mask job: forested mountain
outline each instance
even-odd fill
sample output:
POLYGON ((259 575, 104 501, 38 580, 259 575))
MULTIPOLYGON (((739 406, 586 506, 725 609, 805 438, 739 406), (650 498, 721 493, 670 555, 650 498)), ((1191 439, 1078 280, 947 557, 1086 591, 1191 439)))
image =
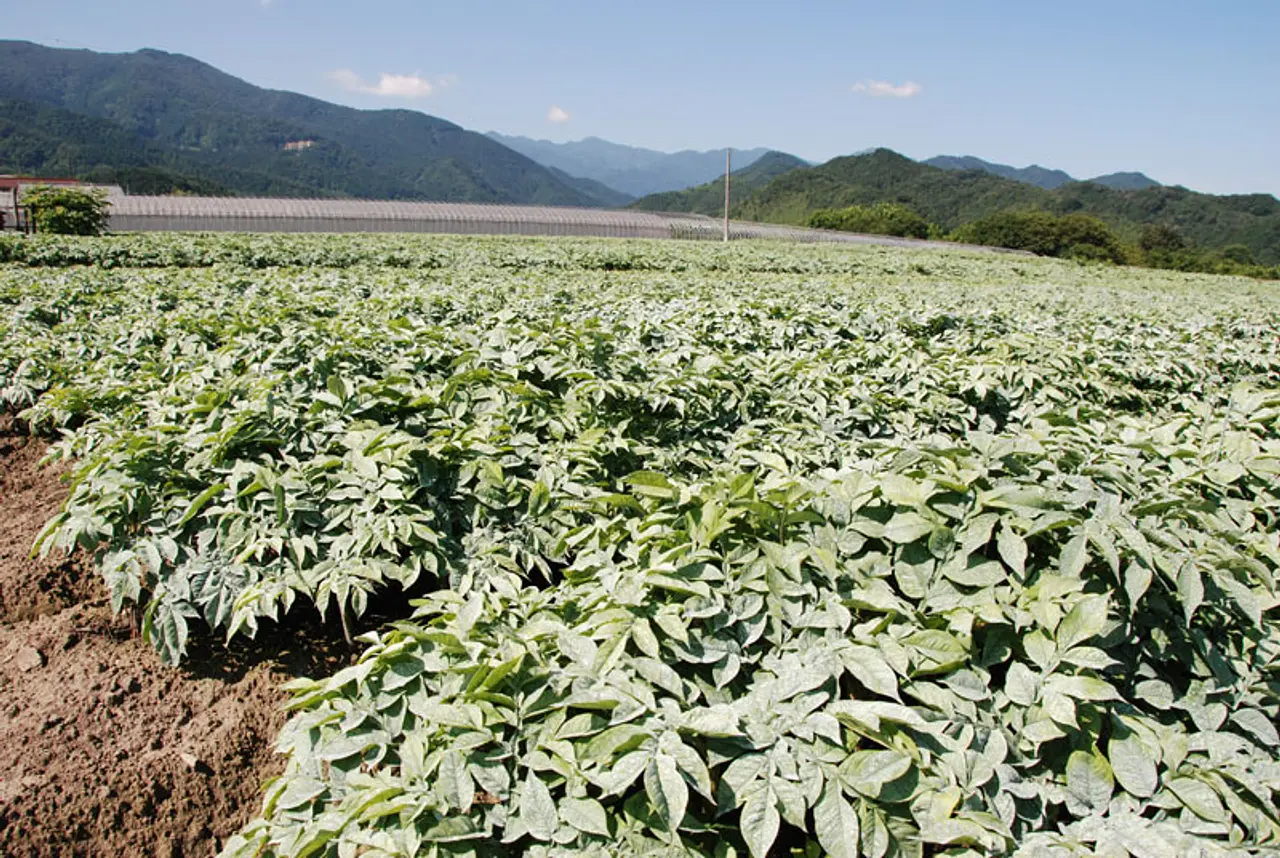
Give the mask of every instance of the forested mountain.
POLYGON ((283 192, 380 198, 585 205, 603 204, 597 195, 566 182, 546 168, 492 140, 441 119, 411 110, 356 110, 293 93, 261 89, 189 57, 152 50, 118 55, 49 48, 25 42, 0 41, 0 98, 12 105, 22 102, 64 112, 39 116, 41 128, 23 130, 21 106, 0 115, 21 132, 12 145, 30 170, 54 171, 72 159, 78 173, 144 166, 202 173, 231 190, 244 193, 283 192), (110 126, 73 123, 65 114, 101 120, 110 126), (56 125, 58 143, 70 149, 60 152, 45 132, 56 125), (104 146, 98 142, 98 131, 110 138, 104 146))
POLYGON ((1120 172, 1092 178, 1087 181, 1117 190, 1141 190, 1154 187, 1162 187, 1160 183, 1140 172, 1120 172))
POLYGON ((634 196, 607 186, 600 182, 592 179, 575 176, 553 167, 546 168, 564 183, 592 197, 596 205, 612 208, 620 208, 626 206, 634 200, 634 196))
POLYGON ((1143 224, 1167 224, 1202 247, 1213 248, 1244 244, 1261 264, 1280 264, 1280 200, 1267 194, 1220 196, 1192 192, 1184 188, 1157 186, 1122 192, 1093 182, 1073 182, 1051 191, 981 171, 948 171, 916 162, 884 148, 870 154, 837 158, 823 165, 782 175, 734 207, 735 216, 770 222, 801 224, 816 210, 889 202, 905 203, 945 231, 1005 210, 1042 210, 1060 214, 1077 212, 1095 215, 1114 226, 1123 236, 1135 239, 1143 224))
MULTIPOLYGON (((1054 190, 1077 180, 1064 171, 1034 165, 1024 168, 989 162, 972 156, 939 156, 921 162, 926 165, 954 171, 977 170, 1033 185, 1048 190, 1054 190)), ((1115 173, 1084 180, 1118 190, 1136 190, 1161 185, 1140 172, 1115 173)))
POLYGON ((176 150, 150 143, 109 121, 22 101, 0 100, 0 172, 52 176, 74 176, 105 184, 120 184, 130 193, 169 193, 177 191, 207 195, 243 194, 297 196, 326 194, 302 184, 265 173, 217 167, 176 150))
MULTIPOLYGON (((723 213, 725 192, 724 179, 720 177, 714 181, 684 190, 672 191, 646 196, 632 203, 631 207, 642 210, 666 212, 686 212, 710 215, 719 215, 723 213)), ((808 167, 807 162, 788 154, 779 152, 769 152, 751 165, 732 171, 731 194, 735 199, 741 199, 778 177, 792 171, 808 167)))
POLYGON ((1024 168, 1018 168, 1007 165, 994 163, 972 156, 939 156, 921 162, 941 169, 955 171, 976 170, 989 173, 1046 189, 1055 189, 1075 180, 1066 172, 1034 165, 1024 168))
MULTIPOLYGON (((725 150, 665 152, 617 144, 594 137, 567 143, 558 143, 490 132, 488 136, 546 166, 561 170, 571 175, 592 179, 619 191, 638 197, 666 191, 686 189, 713 180, 724 173, 725 150)), ((768 149, 733 151, 733 164, 738 167, 747 167, 766 154, 768 149)))

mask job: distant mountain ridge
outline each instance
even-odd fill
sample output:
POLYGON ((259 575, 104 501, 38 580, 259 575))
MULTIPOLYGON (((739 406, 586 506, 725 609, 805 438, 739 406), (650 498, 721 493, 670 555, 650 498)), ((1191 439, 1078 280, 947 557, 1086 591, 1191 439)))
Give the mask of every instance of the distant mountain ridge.
MULTIPOLYGON (((725 150, 698 151, 690 150, 670 153, 619 144, 593 137, 571 142, 561 143, 489 132, 487 136, 545 166, 561 170, 573 176, 588 178, 635 197, 688 188, 711 181, 724 173, 725 150)), ((748 167, 771 150, 762 148, 733 152, 734 167, 748 167)))
POLYGON ((1162 184, 1139 172, 1119 172, 1089 179, 1084 181, 1118 190, 1143 190, 1149 188, 1165 187, 1162 184))
POLYGON ((599 195, 580 184, 567 182, 536 162, 488 138, 444 120, 411 110, 357 110, 293 93, 262 89, 189 57, 148 49, 121 54, 51 48, 20 41, 0 41, 0 96, 13 110, 0 116, 22 130, 17 139, 0 139, 0 168, 16 164, 32 170, 73 170, 76 174, 119 169, 125 149, 132 167, 171 167, 206 178, 239 193, 291 193, 328 196, 605 206, 599 195), (25 130, 15 115, 38 112, 44 129, 25 130), (98 121, 95 127, 70 120, 75 115, 98 121), (99 138, 105 134, 113 143, 105 148, 99 138), (60 145, 78 153, 70 158, 60 145), (47 136, 55 126, 60 136, 47 136))
POLYGON ((867 155, 836 158, 820 166, 784 173, 733 207, 734 215, 749 220, 803 225, 814 210, 899 201, 913 208, 929 221, 948 231, 1000 211, 1023 210, 1091 214, 1107 222, 1132 242, 1146 224, 1172 225, 1199 247, 1219 249, 1242 244, 1261 265, 1280 265, 1280 200, 1268 194, 1218 196, 1193 192, 1184 188, 1159 186, 1120 191, 1094 182, 1072 182, 1051 191, 981 170, 952 171, 919 163, 890 150, 881 149, 867 155))
POLYGON ((1048 190, 1055 190, 1073 182, 1085 181, 1118 190, 1139 190, 1152 187, 1162 187, 1160 183, 1138 172, 1115 173, 1084 180, 1077 180, 1064 171, 1035 165, 1023 168, 990 162, 973 156, 938 156, 921 162, 926 165, 952 171, 977 170, 1048 190))
MULTIPOLYGON (((664 192, 643 197, 631 204, 631 208, 659 212, 689 212, 715 216, 723 213, 725 196, 724 179, 722 175, 714 181, 683 190, 664 192)), ((744 198, 776 178, 792 171, 808 168, 809 164, 801 159, 782 152, 770 151, 750 165, 734 170, 731 175, 731 196, 735 199, 744 198)))

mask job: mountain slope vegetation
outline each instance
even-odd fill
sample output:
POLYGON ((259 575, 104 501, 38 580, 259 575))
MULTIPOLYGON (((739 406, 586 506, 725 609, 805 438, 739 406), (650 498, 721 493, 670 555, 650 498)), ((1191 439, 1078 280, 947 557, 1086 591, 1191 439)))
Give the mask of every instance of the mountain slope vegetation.
MULTIPOLYGON (((920 162, 926 165, 954 171, 976 170, 1029 184, 1048 190, 1055 190, 1071 183, 1078 181, 1065 171, 1034 165, 1024 168, 991 162, 972 156, 939 156, 920 162)), ((1160 186, 1160 183, 1141 173, 1135 172, 1119 172, 1083 180, 1118 190, 1135 190, 1160 186)))
POLYGON ((180 192, 214 195, 244 194, 295 196, 306 194, 325 195, 317 189, 267 173, 212 166, 175 150, 149 143, 113 122, 27 102, 9 100, 0 102, 0 171, 32 175, 74 176, 101 183, 122 185, 128 193, 165 193, 180 192))
MULTIPOLYGON (((302 193, 359 197, 580 205, 601 205, 597 196, 565 182, 542 166, 488 138, 441 119, 411 110, 356 110, 293 93, 262 89, 189 57, 148 49, 122 55, 50 48, 26 42, 0 41, 0 99, 29 103, 109 122, 134 138, 138 156, 127 158, 133 167, 140 158, 150 167, 178 160, 228 177, 224 183, 237 192, 263 193, 262 182, 242 181, 243 174, 262 176, 272 194, 282 185, 302 193)), ((93 151, 91 134, 67 137, 68 144, 93 151)), ((105 156, 91 167, 120 168, 125 163, 105 156)), ((113 153, 129 147, 112 145, 113 153)))
MULTIPOLYGON (((724 206, 724 180, 723 176, 711 182, 683 190, 665 192, 644 197, 632 203, 631 208, 649 211, 684 212, 712 215, 722 214, 724 206)), ((778 176, 808 167, 807 163, 792 155, 776 151, 768 153, 750 165, 732 172, 731 193, 736 197, 741 197, 763 187, 778 176)))
POLYGON ((997 212, 1042 210, 1057 214, 1090 214, 1102 219, 1128 240, 1135 242, 1144 224, 1169 225, 1200 247, 1219 249, 1241 244, 1259 264, 1274 265, 1280 262, 1280 200, 1267 194, 1220 196, 1204 194, 1177 187, 1151 187, 1125 192, 1090 182, 1074 182, 1052 191, 980 171, 949 171, 919 163, 884 148, 865 155, 838 158, 820 166, 782 175, 734 207, 735 216, 768 222, 803 224, 814 211, 889 202, 904 203, 947 232, 997 212))
POLYGON ((1073 177, 1064 171, 1034 165, 1024 168, 1018 168, 1007 165, 989 162, 973 156, 940 156, 921 162, 927 165, 953 171, 978 170, 1022 182, 1046 189, 1055 189, 1073 181, 1073 177))

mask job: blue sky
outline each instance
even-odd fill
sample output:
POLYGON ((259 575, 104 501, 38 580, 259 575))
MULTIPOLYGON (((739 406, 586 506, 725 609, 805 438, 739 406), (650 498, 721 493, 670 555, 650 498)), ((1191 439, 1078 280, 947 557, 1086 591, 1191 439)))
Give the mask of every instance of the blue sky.
POLYGON ((920 159, 938 154, 970 154, 1019 166, 1035 162, 1085 177, 1121 170, 1141 170, 1161 181, 1217 193, 1280 190, 1280 0, 1123 0, 1047 3, 1036 0, 928 0, 891 2, 620 2, 607 0, 341 3, 328 0, 113 0, 47 0, 7 4, 0 37, 116 52, 148 47, 189 54, 258 85, 291 90, 359 107, 408 106, 472 128, 563 140, 589 136, 660 149, 769 146, 817 161, 881 145, 920 159))

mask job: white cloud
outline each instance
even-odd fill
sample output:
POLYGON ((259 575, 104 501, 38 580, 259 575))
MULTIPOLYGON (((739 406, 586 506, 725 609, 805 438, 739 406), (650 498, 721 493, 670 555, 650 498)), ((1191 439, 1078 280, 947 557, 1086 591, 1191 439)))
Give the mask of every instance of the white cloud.
POLYGON ((887 97, 904 99, 914 97, 923 91, 922 86, 912 81, 908 81, 900 85, 886 81, 868 80, 855 84, 852 88, 853 92, 874 97, 887 97))
POLYGON ((561 124, 566 123, 571 120, 571 115, 561 107, 553 105, 548 111, 547 116, 547 121, 556 124, 561 124))
POLYGON ((339 69, 329 73, 329 78, 347 91, 387 98, 397 98, 414 99, 430 96, 438 86, 449 86, 456 82, 456 77, 451 75, 442 77, 434 82, 422 76, 382 73, 377 83, 368 82, 355 72, 349 69, 339 69))

